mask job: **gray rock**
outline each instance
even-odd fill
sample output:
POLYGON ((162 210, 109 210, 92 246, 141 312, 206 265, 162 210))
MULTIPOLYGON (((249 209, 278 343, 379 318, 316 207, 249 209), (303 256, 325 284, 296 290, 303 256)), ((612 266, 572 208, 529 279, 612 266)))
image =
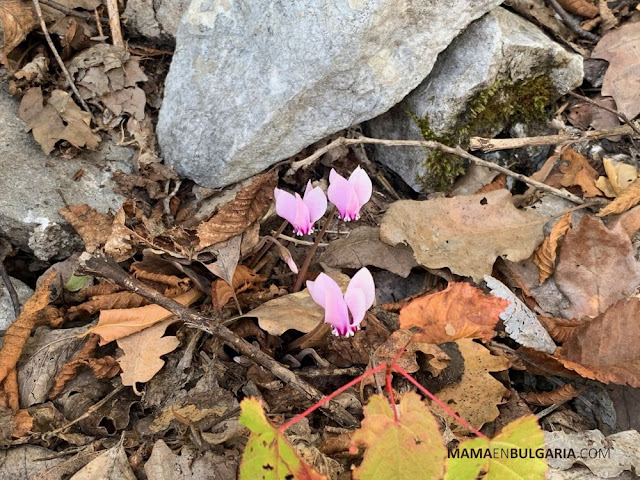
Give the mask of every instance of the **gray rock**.
MULTIPOLYGON (((508 122, 524 112, 533 97, 530 92, 549 93, 548 102, 582 83, 582 57, 568 52, 549 38, 537 27, 520 17, 501 8, 497 8, 468 27, 441 55, 429 76, 397 106, 366 124, 364 129, 369 135, 380 138, 403 139, 423 139, 422 133, 409 113, 421 119, 428 115, 428 126, 435 137, 446 143, 463 143, 472 135, 492 136, 500 132, 508 122)), ((428 173, 425 165, 425 153, 422 149, 378 146, 372 149, 374 159, 388 166, 399 174, 415 190, 423 189, 428 173)))
POLYGON ((165 159, 181 174, 204 186, 217 188, 251 176, 328 135, 381 114, 397 103, 421 82, 431 70, 438 54, 471 22, 499 4, 501 0, 443 0, 426 2, 422 0, 353 0, 337 2, 329 0, 256 0, 249 2, 226 0, 193 0, 183 18, 177 34, 177 46, 166 82, 165 96, 157 128, 158 138, 165 159))
MULTIPOLYGON (((5 331, 9 325, 11 325, 15 319, 15 316, 12 303, 7 289, 4 283, 0 279, 0 331, 5 331)), ((27 299, 33 294, 33 290, 21 281, 11 277, 12 284, 17 294, 20 301, 21 307, 27 299)))
POLYGON ((152 40, 174 44, 181 17, 188 7, 190 0, 127 0, 126 6, 123 16, 126 25, 132 30, 134 34, 144 37, 148 40, 152 40))
POLYGON ((131 171, 132 150, 105 142, 99 152, 83 152, 76 158, 47 157, 29 133, 24 132, 24 124, 17 116, 18 102, 8 94, 5 80, 0 76, 0 186, 0 235, 6 238, 15 246, 34 253, 41 260, 59 259, 69 256, 74 250, 83 250, 83 244, 73 230, 58 214, 58 210, 64 207, 65 200, 69 204, 87 204, 100 211, 117 210, 124 199, 112 190, 111 172, 116 170, 131 171), (76 182, 73 178, 80 169, 85 172, 76 182))

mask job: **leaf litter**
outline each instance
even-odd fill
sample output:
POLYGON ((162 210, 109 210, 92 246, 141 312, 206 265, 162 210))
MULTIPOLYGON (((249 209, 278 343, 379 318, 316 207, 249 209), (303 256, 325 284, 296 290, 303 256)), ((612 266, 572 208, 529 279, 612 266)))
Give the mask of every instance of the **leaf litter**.
MULTIPOLYGON (((213 471, 221 478, 253 478, 258 472, 274 479, 282 469, 317 479, 351 471, 353 478, 376 478, 375 470, 452 478, 499 477, 502 468, 543 475, 546 461, 505 465, 495 461, 445 463, 446 447, 540 446, 542 430, 526 412, 544 414, 545 405, 557 408, 544 427, 567 429, 562 417, 578 416, 591 430, 545 432, 548 444, 578 447, 585 443, 614 446, 615 462, 581 462, 592 474, 615 475, 639 467, 634 454, 640 441, 629 432, 612 433, 593 421, 597 407, 582 406, 600 383, 623 389, 640 388, 636 324, 640 278, 637 268, 638 182, 635 154, 623 136, 606 140, 604 157, 581 145, 553 152, 540 172, 528 171, 532 178, 596 202, 576 212, 539 192, 527 191, 509 178, 476 169, 447 196, 409 196, 369 162, 362 165, 374 179, 373 201, 359 205, 360 221, 347 224, 328 217, 325 238, 311 264, 302 266, 314 236, 291 239, 274 218, 274 188, 302 191, 309 180, 326 191, 326 180, 354 172, 363 153, 346 147, 314 169, 286 174, 274 169, 220 195, 184 182, 161 161, 152 130, 158 80, 151 61, 136 46, 123 50, 101 41, 95 23, 42 6, 70 74, 93 113, 82 110, 49 56, 26 46, 25 37, 38 26, 28 1, 1 3, 2 63, 16 69, 9 88, 22 98, 19 114, 45 153, 66 155, 97 148, 106 134, 136 146, 136 171, 114 175, 127 200, 114 214, 101 214, 86 205, 66 205, 61 214, 78 233, 88 253, 107 252, 141 283, 205 316, 209 323, 199 332, 187 317, 177 316, 138 292, 74 271, 43 282, 4 337, 0 358, 2 374, 3 442, 33 442, 52 459, 70 445, 82 446, 85 458, 67 464, 72 478, 103 478, 105 471, 117 472, 118 478, 167 478, 201 478, 213 471), (320 414, 280 432, 277 427, 308 406, 308 400, 268 368, 256 364, 232 342, 223 342, 205 329, 227 325, 236 336, 287 367, 289 374, 327 395, 364 372, 395 361, 459 415, 484 432, 506 425, 494 438, 469 440, 472 430, 458 424, 434 401, 425 401, 397 371, 392 378, 397 420, 390 402, 375 392, 390 392, 385 371, 380 370, 336 398, 362 422, 362 429, 341 429, 320 414), (424 281, 391 309, 371 307, 352 338, 332 337, 323 321, 332 313, 306 290, 293 288, 298 271, 312 282, 323 270, 336 280, 343 296, 350 277, 363 266, 372 270, 374 280, 384 273, 398 292, 417 276, 424 281), (282 448, 274 453, 258 441, 266 435, 282 448), (264 248, 267 234, 281 246, 264 248), (332 441, 338 454, 322 451, 332 441)), ((635 70, 637 21, 610 28, 628 13, 601 2, 568 0, 558 3, 603 35, 592 54, 609 62, 602 90, 591 99, 632 119, 638 114, 635 70)), ((625 118, 583 101, 558 111, 556 121, 568 121, 579 130, 613 128, 625 118)), ((64 0, 63 6, 100 17, 106 13, 97 0, 64 0)), ((578 471, 572 462, 547 461, 553 470, 578 471)))

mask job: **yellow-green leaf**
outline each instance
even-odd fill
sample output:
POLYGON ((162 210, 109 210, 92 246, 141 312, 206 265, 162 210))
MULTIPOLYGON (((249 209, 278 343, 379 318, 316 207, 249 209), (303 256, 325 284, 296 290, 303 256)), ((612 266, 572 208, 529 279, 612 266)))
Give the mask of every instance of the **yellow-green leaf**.
POLYGON ((482 480, 544 480, 547 467, 545 457, 539 453, 544 453, 544 435, 536 420, 536 416, 527 416, 518 419, 505 426, 499 435, 492 439, 477 438, 463 442, 447 461, 447 480, 475 480, 482 471, 487 473, 482 480), (536 454, 542 457, 537 459, 536 454))
POLYGON ((284 437, 266 418, 260 401, 254 398, 242 400, 239 422, 248 428, 251 432, 240 466, 239 480, 252 480, 256 479, 269 480, 293 479, 298 480, 326 480, 325 476, 318 473, 299 458, 293 448, 284 437))
POLYGON ((364 418, 361 429, 355 432, 351 441, 352 452, 362 445, 367 447, 361 465, 353 470, 353 478, 359 480, 428 479, 439 479, 443 477, 447 452, 437 422, 428 408, 416 393, 410 392, 402 396, 398 408, 398 421, 394 419, 393 411, 387 399, 381 395, 374 395, 364 409, 364 418))

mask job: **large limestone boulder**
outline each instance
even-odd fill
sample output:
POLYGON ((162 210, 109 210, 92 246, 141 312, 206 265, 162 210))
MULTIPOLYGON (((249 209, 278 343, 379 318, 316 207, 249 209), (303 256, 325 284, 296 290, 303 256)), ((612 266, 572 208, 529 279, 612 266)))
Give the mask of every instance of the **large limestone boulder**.
POLYGON ((15 246, 34 253, 41 260, 65 258, 75 251, 84 248, 80 238, 57 212, 66 204, 87 204, 102 212, 117 211, 124 199, 113 190, 114 186, 110 174, 116 170, 130 171, 133 152, 128 148, 116 146, 106 142, 99 152, 83 152, 76 158, 64 158, 44 155, 41 148, 24 129, 24 123, 17 116, 18 102, 7 93, 7 84, 0 71, 0 173, 0 235, 6 238, 15 246))
MULTIPOLYGON (((502 8, 497 8, 469 26, 439 57, 429 76, 398 105, 386 113, 365 124, 365 133, 378 138, 423 140, 423 135, 450 145, 464 144, 471 135, 493 136, 513 122, 532 122, 544 116, 544 107, 563 94, 581 84, 583 75, 582 56, 570 53, 550 39, 538 28, 524 19, 502 8)), ((374 159, 390 167, 417 191, 446 182, 448 178, 434 178, 448 173, 444 167, 434 174, 450 158, 417 148, 375 146, 374 159), (431 172, 427 165, 429 161, 433 162, 431 172)))
POLYGON ((254 0, 245 2, 230 0, 192 0, 177 33, 177 46, 166 82, 165 96, 157 129, 158 139, 165 159, 180 174, 208 187, 221 187, 255 174, 328 135, 381 114, 396 104, 422 81, 431 70, 438 55, 468 24, 499 4, 501 0, 295 0, 254 0))

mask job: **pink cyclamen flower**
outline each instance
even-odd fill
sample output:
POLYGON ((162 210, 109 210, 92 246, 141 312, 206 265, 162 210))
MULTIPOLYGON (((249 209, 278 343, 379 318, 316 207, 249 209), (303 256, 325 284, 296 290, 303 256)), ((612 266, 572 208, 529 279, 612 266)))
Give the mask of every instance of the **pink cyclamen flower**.
POLYGON ((375 298, 375 288, 373 278, 367 268, 361 268, 351 280, 344 295, 336 282, 323 272, 315 280, 306 282, 307 287, 314 302, 321 306, 325 309, 325 322, 333 326, 333 334, 348 337, 354 335, 363 319, 367 310, 373 305, 375 298))
POLYGON ((372 183, 366 172, 358 166, 352 173, 348 180, 341 176, 332 168, 329 178, 330 182, 328 189, 328 198, 336 207, 342 220, 348 221, 360 219, 360 210, 364 204, 368 202, 371 197, 372 191, 372 183))
POLYGON ((306 187, 304 197, 301 198, 298 193, 292 194, 283 190, 276 188, 274 194, 276 205, 276 211, 278 215, 291 223, 295 234, 302 235, 313 233, 313 224, 322 217, 326 211, 327 207, 327 199, 322 189, 318 187, 312 188, 310 180, 306 187))

